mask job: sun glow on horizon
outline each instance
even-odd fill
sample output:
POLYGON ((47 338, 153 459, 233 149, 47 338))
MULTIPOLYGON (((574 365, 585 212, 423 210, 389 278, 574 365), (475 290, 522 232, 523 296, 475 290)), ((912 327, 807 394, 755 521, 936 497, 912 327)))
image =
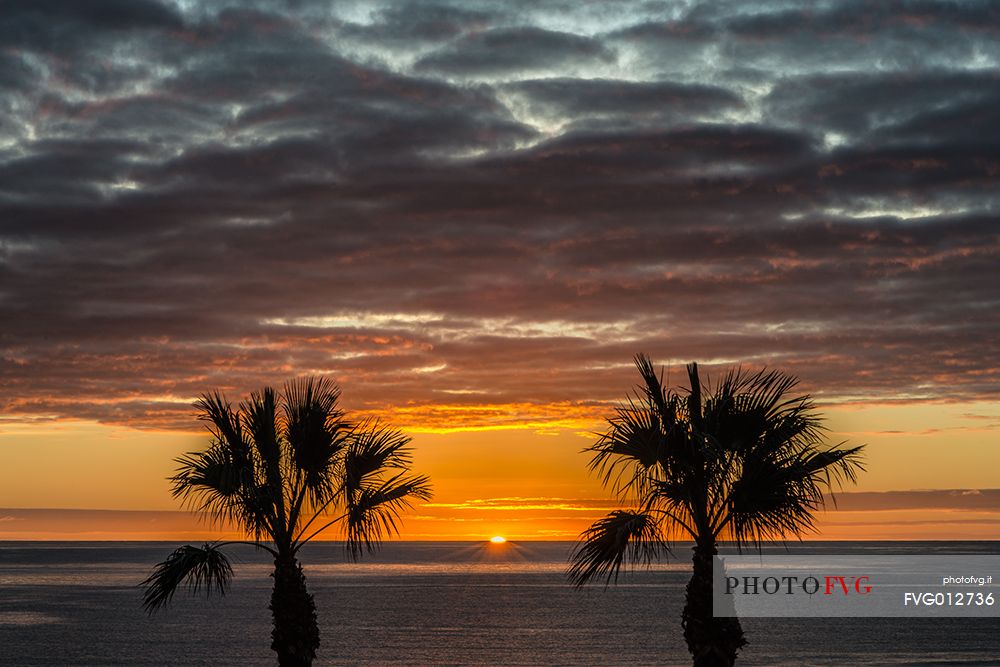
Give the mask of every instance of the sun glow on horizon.
POLYGON ((493 544, 502 544, 507 542, 506 538, 505 538, 501 536, 495 536, 489 539, 489 541, 493 544))

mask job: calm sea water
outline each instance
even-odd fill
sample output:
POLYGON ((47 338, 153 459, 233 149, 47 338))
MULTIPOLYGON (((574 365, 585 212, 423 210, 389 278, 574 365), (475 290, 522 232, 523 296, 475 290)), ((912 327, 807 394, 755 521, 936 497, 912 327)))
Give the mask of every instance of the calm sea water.
MULTIPOLYGON (((629 575, 612 587, 575 590, 564 579, 570 543, 509 543, 500 547, 469 543, 394 543, 360 564, 347 563, 339 546, 321 543, 302 551, 308 584, 316 599, 322 632, 319 665, 689 665, 679 622, 688 569, 684 561, 629 575)), ((248 547, 230 550, 239 560, 234 588, 225 598, 201 599, 179 594, 172 608, 150 619, 141 612, 138 582, 176 545, 172 543, 0 543, 0 665, 273 665, 268 605, 270 561, 248 547)), ((1000 619, 858 619, 747 619, 742 622, 750 643, 743 653, 740 665, 1000 665, 1000 619)), ((813 543, 789 547, 793 552, 838 553, 977 553, 1000 554, 1000 543, 952 543, 813 543)))

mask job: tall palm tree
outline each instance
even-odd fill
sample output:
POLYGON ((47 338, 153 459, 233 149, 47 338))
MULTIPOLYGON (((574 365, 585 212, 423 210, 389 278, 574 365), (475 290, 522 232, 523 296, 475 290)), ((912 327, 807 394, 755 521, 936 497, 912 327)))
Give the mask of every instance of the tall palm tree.
POLYGON ((308 593, 298 556, 301 548, 329 528, 338 527, 352 558, 376 548, 385 535, 396 532, 400 514, 415 499, 430 499, 429 478, 409 474, 411 459, 408 437, 374 419, 350 423, 338 405, 340 389, 326 378, 306 378, 287 383, 280 395, 270 386, 252 394, 235 409, 219 392, 204 395, 196 404, 213 437, 208 449, 177 458, 179 468, 172 478, 173 495, 218 522, 239 526, 248 539, 181 547, 172 552, 144 581, 144 608, 151 614, 167 604, 185 582, 192 591, 225 593, 234 572, 220 547, 235 543, 252 544, 274 558, 274 585, 270 606, 273 619, 272 646, 281 667, 301 667, 311 665, 320 641, 313 597, 308 593))
POLYGON ((841 448, 823 445, 823 428, 809 395, 792 395, 797 379, 777 371, 730 370, 715 387, 703 390, 696 363, 687 367, 691 387, 681 392, 667 389, 647 356, 639 354, 634 359, 643 382, 608 422, 608 429, 592 447, 592 467, 630 510, 615 510, 585 530, 571 560, 570 577, 579 586, 599 577, 612 582, 624 563, 646 563, 668 555, 676 539, 694 540, 693 575, 687 586, 682 621, 685 639, 696 667, 732 666, 745 640, 738 619, 712 616, 712 565, 719 541, 731 541, 737 548, 760 548, 765 541, 796 537, 814 529, 813 513, 824 505, 824 492, 854 479, 861 466, 861 447, 841 448))

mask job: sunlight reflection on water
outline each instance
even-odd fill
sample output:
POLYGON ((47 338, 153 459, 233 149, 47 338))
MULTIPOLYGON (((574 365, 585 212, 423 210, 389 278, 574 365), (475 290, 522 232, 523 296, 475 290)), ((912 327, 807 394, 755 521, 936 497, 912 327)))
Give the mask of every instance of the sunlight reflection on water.
POLYGON ((0 626, 29 626, 59 623, 63 621, 62 618, 52 615, 43 613, 26 611, 0 611, 0 626))

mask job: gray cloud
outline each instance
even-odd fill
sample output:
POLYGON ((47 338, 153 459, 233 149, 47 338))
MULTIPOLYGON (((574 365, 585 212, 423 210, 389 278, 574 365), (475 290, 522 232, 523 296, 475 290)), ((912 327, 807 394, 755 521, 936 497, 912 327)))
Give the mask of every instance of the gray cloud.
POLYGON ((415 43, 438 45, 443 41, 454 39, 471 31, 484 29, 503 19, 503 7, 489 7, 473 8, 451 5, 420 2, 416 3, 401 3, 380 8, 376 13, 372 23, 346 22, 339 31, 342 36, 360 40, 374 40, 384 47, 408 49, 415 43))
POLYGON ((718 87, 695 84, 682 84, 666 81, 642 82, 602 79, 549 78, 523 81, 505 87, 506 92, 522 97, 531 114, 540 116, 551 122, 571 122, 579 126, 636 128, 645 124, 662 127, 674 124, 716 119, 724 112, 744 107, 743 99, 731 91, 718 87))
POLYGON ((641 349, 672 365, 690 359, 776 365, 801 375, 806 388, 827 399, 906 400, 995 398, 1000 377, 997 195, 997 55, 989 43, 999 26, 990 4, 896 3, 893 11, 760 5, 749 13, 738 3, 693 3, 690 8, 556 6, 386 4, 373 8, 326 4, 176 7, 168 4, 13 6, 0 21, 7 48, 0 55, 0 401, 6 415, 69 416, 142 426, 191 427, 190 397, 215 386, 236 393, 306 371, 334 373, 354 406, 432 411, 433 405, 461 405, 483 422, 602 413, 632 385, 629 357, 641 349))
MULTIPOLYGON (((766 98, 769 116, 822 130, 833 131, 868 142, 880 139, 914 139, 918 129, 926 123, 927 131, 922 136, 930 142, 943 133, 950 141, 957 138, 958 127, 943 127, 940 121, 954 115, 973 122, 977 116, 971 109, 996 107, 1000 96, 1000 74, 996 70, 974 71, 938 71, 885 74, 845 73, 797 78, 781 82, 766 98)), ((989 139, 988 127, 981 121, 967 130, 982 132, 981 139, 989 139)))
POLYGON ((493 76, 516 75, 526 72, 550 71, 593 61, 614 61, 614 52, 598 40, 585 36, 525 26, 524 27, 500 28, 470 34, 419 59, 415 64, 416 70, 462 76, 493 76))

